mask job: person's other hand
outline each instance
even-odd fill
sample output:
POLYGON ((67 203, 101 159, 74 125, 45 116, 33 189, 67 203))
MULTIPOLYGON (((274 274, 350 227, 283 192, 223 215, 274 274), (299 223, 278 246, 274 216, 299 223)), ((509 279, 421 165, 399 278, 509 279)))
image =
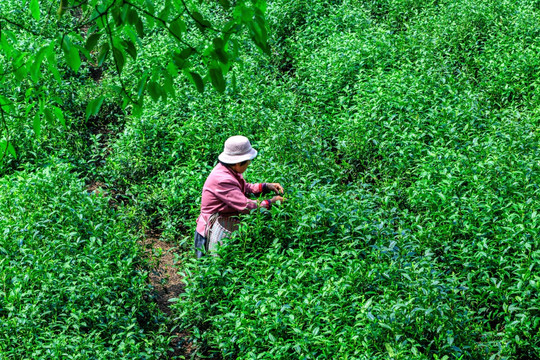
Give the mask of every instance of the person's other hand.
POLYGON ((284 192, 284 190, 282 186, 278 183, 268 183, 266 184, 267 188, 271 191, 273 191, 277 194, 283 194, 284 192))
POLYGON ((272 204, 276 203, 278 201, 284 202, 286 200, 283 197, 279 196, 274 196, 271 200, 272 204))

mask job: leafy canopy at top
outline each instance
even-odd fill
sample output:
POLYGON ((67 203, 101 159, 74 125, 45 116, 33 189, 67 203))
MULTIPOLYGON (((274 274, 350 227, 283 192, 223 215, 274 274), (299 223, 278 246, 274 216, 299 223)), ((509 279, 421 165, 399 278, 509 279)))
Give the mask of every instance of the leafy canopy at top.
MULTIPOLYGON (((269 53, 264 12, 267 4, 264 0, 238 1, 221 0, 214 2, 179 0, 59 0, 31 0, 21 3, 9 0, 0 7, 0 121, 1 125, 0 146, 0 157, 10 154, 16 158, 14 139, 18 136, 9 125, 13 119, 30 119, 35 135, 40 136, 42 119, 52 122, 58 121, 65 127, 66 123, 61 99, 53 95, 50 88, 54 81, 61 83, 78 74, 84 66, 110 70, 116 77, 115 91, 123 98, 123 109, 129 107, 132 114, 140 114, 146 94, 156 101, 164 100, 175 95, 174 80, 181 76, 186 77, 202 93, 208 83, 219 92, 224 92, 226 87, 225 77, 238 57, 239 45, 237 39, 247 33, 255 45, 265 53, 269 53), (170 37, 172 45, 161 54, 166 61, 151 64, 144 69, 128 72, 127 66, 136 64, 139 55, 145 48, 145 35, 152 33, 170 37)), ((86 119, 98 113, 106 95, 101 94, 88 102, 85 113, 86 119)))

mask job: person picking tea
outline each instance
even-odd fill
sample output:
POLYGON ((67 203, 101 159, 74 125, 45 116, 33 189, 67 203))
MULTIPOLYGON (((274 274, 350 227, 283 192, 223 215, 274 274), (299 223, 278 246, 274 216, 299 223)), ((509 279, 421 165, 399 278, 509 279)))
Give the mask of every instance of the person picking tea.
POLYGON ((228 138, 225 142, 223 151, 218 157, 219 161, 205 181, 202 192, 201 209, 198 219, 194 239, 197 259, 202 257, 205 251, 212 252, 218 244, 222 244, 222 240, 227 237, 230 233, 238 228, 239 221, 237 215, 260 207, 270 209, 273 203, 285 200, 279 195, 284 193, 283 187, 278 183, 258 183, 252 184, 245 181, 242 174, 246 171, 251 162, 257 155, 257 151, 253 149, 247 137, 239 135, 228 138), (248 195, 256 195, 271 193, 277 194, 271 198, 262 201, 249 199, 248 195))

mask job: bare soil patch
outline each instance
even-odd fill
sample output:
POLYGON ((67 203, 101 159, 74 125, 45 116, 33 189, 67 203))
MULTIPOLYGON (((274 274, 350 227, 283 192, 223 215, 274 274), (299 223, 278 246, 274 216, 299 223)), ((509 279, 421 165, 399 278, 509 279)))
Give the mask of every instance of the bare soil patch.
MULTIPOLYGON (((177 298, 184 290, 185 285, 182 281, 183 277, 178 273, 177 264, 178 254, 174 245, 161 240, 161 230, 153 228, 146 230, 144 238, 140 243, 144 250, 147 258, 150 259, 152 268, 149 271, 149 281, 154 290, 154 300, 157 304, 159 309, 169 318, 173 318, 170 299, 177 298)), ((189 340, 189 334, 181 332, 176 332, 170 345, 173 350, 167 354, 166 359, 173 358, 196 358, 195 353, 196 351, 189 340)), ((118 199, 119 194, 104 183, 99 181, 90 181, 86 186, 86 190, 90 195, 97 196, 108 197, 110 206, 115 209, 118 207, 118 203, 122 201, 118 199)))
MULTIPOLYGON (((177 265, 176 248, 171 244, 161 240, 161 231, 156 229, 150 229, 145 232, 145 237, 142 244, 149 259, 153 259, 153 267, 150 271, 149 277, 150 283, 153 287, 155 292, 155 300, 160 310, 169 317, 173 317, 170 299, 177 298, 184 290, 185 285, 182 281, 183 277, 178 272, 177 265)), ((171 343, 173 351, 168 354, 171 357, 178 356, 193 357, 195 350, 192 345, 188 340, 189 334, 177 332, 174 339, 171 343)))
POLYGON ((149 258, 154 258, 157 260, 154 268, 151 270, 149 278, 151 285, 155 288, 157 304, 162 311, 169 316, 171 315, 170 303, 169 300, 177 297, 180 293, 184 292, 184 285, 180 276, 175 266, 176 262, 174 257, 175 249, 171 244, 160 240, 161 231, 153 229, 146 231, 146 236, 142 243, 149 258))

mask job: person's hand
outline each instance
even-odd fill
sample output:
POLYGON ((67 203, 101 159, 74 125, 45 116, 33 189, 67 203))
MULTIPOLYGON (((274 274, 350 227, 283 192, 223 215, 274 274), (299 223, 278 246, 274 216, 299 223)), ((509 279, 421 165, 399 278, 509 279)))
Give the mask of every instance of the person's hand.
POLYGON ((272 204, 276 203, 278 201, 284 202, 286 200, 281 196, 274 196, 271 200, 272 204))
POLYGON ((266 185, 268 190, 275 192, 277 194, 283 194, 284 192, 284 190, 282 186, 278 183, 267 183, 266 185))

